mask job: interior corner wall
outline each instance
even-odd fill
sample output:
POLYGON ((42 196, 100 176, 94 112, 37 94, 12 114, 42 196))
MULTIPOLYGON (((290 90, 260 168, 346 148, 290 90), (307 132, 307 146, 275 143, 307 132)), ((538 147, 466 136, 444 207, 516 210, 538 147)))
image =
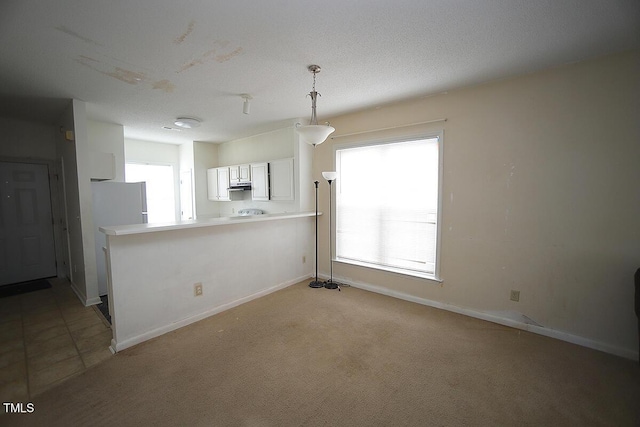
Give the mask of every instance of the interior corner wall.
MULTIPOLYGON (((86 304, 87 298, 84 261, 85 257, 83 242, 83 234, 80 203, 80 191, 78 169, 78 158, 76 150, 77 140, 66 140, 63 132, 56 134, 56 156, 61 167, 61 180, 63 184, 64 214, 66 218, 67 238, 67 246, 70 278, 73 289, 82 302, 86 304)), ((68 106, 57 122, 64 131, 73 131, 75 127, 74 102, 70 101, 68 106)))
POLYGON ((219 217, 219 202, 213 202, 208 199, 208 188, 207 169, 214 167, 218 165, 218 145, 213 143, 194 141, 193 146, 194 165, 193 172, 193 195, 195 203, 195 212, 196 218, 219 217))
POLYGON ((295 195, 301 212, 315 210, 315 189, 313 175, 313 159, 314 147, 302 141, 297 134, 295 137, 295 156, 296 161, 294 165, 295 175, 295 195))
MULTIPOLYGON (((640 267, 640 199, 638 195, 640 179, 640 51, 633 51, 467 88, 332 118, 336 135, 373 130, 444 118, 448 121, 427 126, 444 130, 444 169, 440 283, 334 262, 334 274, 338 279, 363 284, 389 294, 466 309, 503 318, 527 318, 541 326, 540 331, 555 331, 591 347, 632 358, 638 355, 637 320, 634 311, 634 271, 640 267), (510 301, 511 289, 520 291, 520 302, 510 301)), ((315 177, 334 166, 334 145, 348 141, 339 137, 316 147, 313 172, 315 177)), ((320 219, 320 254, 328 254, 327 215, 320 219)), ((321 210, 328 212, 328 190, 321 191, 321 210)), ((329 272, 328 257, 322 256, 321 271, 329 272)))
POLYGON ((59 120, 61 127, 65 130, 73 130, 73 141, 68 141, 62 134, 58 137, 57 148, 57 156, 63 166, 65 202, 68 230, 69 259, 72 287, 85 306, 100 303, 98 286, 94 236, 93 213, 93 204, 91 186, 91 176, 92 154, 86 115, 86 103, 74 99, 59 120))

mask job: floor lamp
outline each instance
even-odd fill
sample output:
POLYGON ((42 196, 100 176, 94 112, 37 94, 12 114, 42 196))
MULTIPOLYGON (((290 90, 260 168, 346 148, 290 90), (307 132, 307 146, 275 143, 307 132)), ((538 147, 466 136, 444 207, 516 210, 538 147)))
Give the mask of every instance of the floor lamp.
POLYGON ((309 283, 309 287, 314 288, 321 288, 324 286, 324 282, 318 281, 318 187, 319 181, 315 181, 315 209, 316 213, 315 220, 315 279, 309 283))
POLYGON ((327 289, 340 289, 337 283, 333 282, 333 274, 332 269, 333 265, 332 254, 332 200, 332 182, 336 180, 337 176, 337 172, 332 171, 330 172, 322 172, 323 177, 328 181, 330 189, 330 198, 329 196, 330 204, 329 214, 330 216, 330 225, 329 229, 330 241, 330 269, 331 273, 330 280, 324 283, 324 287, 327 289))

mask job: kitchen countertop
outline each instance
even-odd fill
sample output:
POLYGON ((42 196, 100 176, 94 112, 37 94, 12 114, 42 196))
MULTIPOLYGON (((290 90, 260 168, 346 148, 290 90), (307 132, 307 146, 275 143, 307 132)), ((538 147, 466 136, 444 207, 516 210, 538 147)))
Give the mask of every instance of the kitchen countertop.
MULTIPOLYGON (((109 236, 117 236, 138 234, 165 231, 226 225, 253 222, 258 222, 316 216, 316 212, 296 212, 294 213, 278 213, 258 215, 225 217, 201 219, 159 223, 110 226, 99 227, 99 231, 109 236)), ((320 211, 317 215, 323 215, 320 211)))

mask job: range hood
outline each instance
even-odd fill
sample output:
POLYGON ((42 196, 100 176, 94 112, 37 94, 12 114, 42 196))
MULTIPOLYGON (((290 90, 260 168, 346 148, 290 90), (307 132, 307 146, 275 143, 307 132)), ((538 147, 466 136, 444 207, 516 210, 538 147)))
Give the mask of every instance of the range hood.
POLYGON ((247 181, 242 181, 244 182, 233 182, 231 183, 229 189, 228 187, 228 191, 240 191, 251 190, 251 182, 247 181))

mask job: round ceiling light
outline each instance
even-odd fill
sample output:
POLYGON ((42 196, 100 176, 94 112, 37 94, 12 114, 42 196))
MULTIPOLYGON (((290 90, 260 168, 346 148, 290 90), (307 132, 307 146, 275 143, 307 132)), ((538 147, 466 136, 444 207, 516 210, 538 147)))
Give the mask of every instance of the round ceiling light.
POLYGON ((182 128, 188 129, 195 128, 200 126, 201 122, 199 119, 186 117, 180 117, 174 122, 175 126, 182 128))

